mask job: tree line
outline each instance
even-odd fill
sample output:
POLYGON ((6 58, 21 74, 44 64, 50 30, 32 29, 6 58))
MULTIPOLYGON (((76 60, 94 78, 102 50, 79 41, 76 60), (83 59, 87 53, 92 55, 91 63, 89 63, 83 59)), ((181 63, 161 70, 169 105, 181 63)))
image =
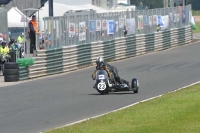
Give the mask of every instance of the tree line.
MULTIPOLYGON (((159 8, 163 8, 163 0, 130 0, 130 4, 140 8, 141 10, 140 2, 144 3, 143 4, 143 9, 147 9, 146 8, 150 9, 159 8)), ((187 5, 190 4, 192 5, 192 10, 200 10, 200 0, 186 0, 186 3, 187 5)))

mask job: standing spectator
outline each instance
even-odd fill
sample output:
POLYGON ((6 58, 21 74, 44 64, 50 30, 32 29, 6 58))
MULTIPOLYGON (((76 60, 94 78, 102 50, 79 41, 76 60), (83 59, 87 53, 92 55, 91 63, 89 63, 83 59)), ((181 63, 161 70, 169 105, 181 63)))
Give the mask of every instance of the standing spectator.
POLYGON ((36 16, 34 15, 33 14, 32 19, 29 23, 29 28, 30 32, 29 30, 30 44, 30 54, 33 54, 33 51, 36 50, 36 34, 38 34, 39 33, 38 28, 38 26, 36 20, 36 16))
POLYGON ((18 37, 17 41, 19 42, 17 43, 23 43, 24 41, 24 33, 21 33, 18 37))
POLYGON ((14 40, 14 42, 11 46, 11 50, 12 52, 16 52, 16 57, 19 58, 19 48, 17 40, 14 40))
POLYGON ((174 3, 174 7, 176 7, 176 3, 174 3))
POLYGON ((161 28, 159 23, 156 28, 157 30, 158 33, 161 29, 161 28))
POLYGON ((143 4, 141 1, 140 4, 138 6, 138 10, 143 10, 144 9, 143 4))
POLYGON ((8 48, 12 48, 11 47, 15 40, 16 39, 12 37, 9 42, 8 44, 8 48))
POLYGON ((127 35, 126 25, 125 27, 124 25, 124 37, 128 36, 127 35))

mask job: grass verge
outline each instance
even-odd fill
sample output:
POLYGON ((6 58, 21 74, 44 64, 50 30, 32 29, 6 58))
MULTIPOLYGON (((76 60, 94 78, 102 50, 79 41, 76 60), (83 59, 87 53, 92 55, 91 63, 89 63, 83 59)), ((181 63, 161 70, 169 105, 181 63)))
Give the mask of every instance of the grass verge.
POLYGON ((196 11, 192 10, 192 15, 196 16, 200 16, 200 11, 196 11))
POLYGON ((197 30, 193 30, 193 33, 200 33, 200 22, 196 22, 195 25, 199 28, 197 30))
POLYGON ((159 98, 154 99, 150 101, 144 102, 120 111, 114 112, 98 118, 93 119, 80 123, 70 126, 66 127, 45 132, 46 133, 97 133, 101 132, 106 133, 134 133, 132 132, 139 133, 199 133, 200 131, 200 84, 199 84, 183 89, 173 93, 166 94, 159 98))

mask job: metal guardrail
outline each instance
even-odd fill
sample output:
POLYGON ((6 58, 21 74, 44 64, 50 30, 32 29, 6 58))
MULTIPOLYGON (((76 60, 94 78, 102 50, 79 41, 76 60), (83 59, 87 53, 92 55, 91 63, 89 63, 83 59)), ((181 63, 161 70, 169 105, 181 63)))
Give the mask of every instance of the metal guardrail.
POLYGON ((21 80, 49 75, 55 74, 72 71, 80 68, 89 66, 93 64, 98 56, 102 56, 107 59, 117 60, 136 56, 152 52, 168 49, 172 47, 188 44, 192 41, 192 31, 191 26, 185 26, 187 27, 177 29, 173 29, 155 33, 149 34, 136 35, 127 37, 117 38, 113 40, 102 42, 103 41, 88 44, 84 44, 76 46, 69 46, 61 48, 49 50, 37 50, 37 57, 35 57, 35 64, 27 68, 19 68, 20 73, 19 79, 21 80))

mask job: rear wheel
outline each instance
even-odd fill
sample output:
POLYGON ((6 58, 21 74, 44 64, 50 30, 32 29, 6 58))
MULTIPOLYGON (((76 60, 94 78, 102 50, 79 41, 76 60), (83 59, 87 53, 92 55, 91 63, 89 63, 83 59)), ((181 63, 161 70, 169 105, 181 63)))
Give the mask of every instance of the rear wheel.
POLYGON ((135 77, 133 80, 132 78, 132 82, 131 86, 133 90, 134 93, 138 93, 139 85, 139 83, 137 79, 135 77))

